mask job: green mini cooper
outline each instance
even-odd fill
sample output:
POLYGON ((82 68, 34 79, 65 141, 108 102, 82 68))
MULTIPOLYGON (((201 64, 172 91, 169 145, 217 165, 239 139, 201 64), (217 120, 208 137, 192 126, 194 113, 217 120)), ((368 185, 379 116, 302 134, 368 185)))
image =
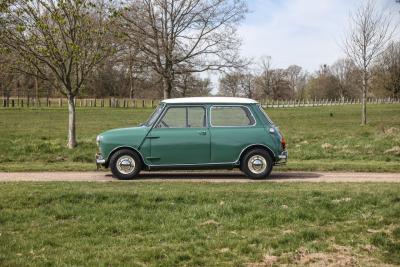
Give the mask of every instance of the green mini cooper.
POLYGON ((249 177, 259 179, 268 177, 274 165, 284 164, 287 160, 288 154, 285 148, 285 140, 280 132, 264 111, 260 104, 254 100, 242 98, 210 97, 200 97, 196 98, 184 98, 163 100, 147 121, 138 127, 134 127, 110 130, 100 134, 97 138, 97 143, 100 151, 96 156, 96 163, 105 167, 110 167, 114 176, 120 179, 133 179, 143 170, 190 169, 214 169, 221 168, 226 169, 239 168, 249 177))

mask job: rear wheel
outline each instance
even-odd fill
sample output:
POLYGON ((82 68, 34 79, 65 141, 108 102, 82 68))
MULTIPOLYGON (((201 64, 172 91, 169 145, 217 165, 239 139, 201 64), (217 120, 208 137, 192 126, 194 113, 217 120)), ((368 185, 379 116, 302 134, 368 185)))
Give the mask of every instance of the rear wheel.
POLYGON ((135 178, 139 173, 142 167, 142 164, 140 158, 136 152, 127 149, 123 149, 118 151, 113 154, 110 160, 110 167, 113 175, 117 178, 123 180, 129 180, 135 178))
POLYGON ((266 150, 260 149, 254 149, 245 154, 241 163, 240 169, 249 177, 255 179, 263 179, 267 178, 270 174, 272 170, 273 166, 273 161, 270 155, 266 150))

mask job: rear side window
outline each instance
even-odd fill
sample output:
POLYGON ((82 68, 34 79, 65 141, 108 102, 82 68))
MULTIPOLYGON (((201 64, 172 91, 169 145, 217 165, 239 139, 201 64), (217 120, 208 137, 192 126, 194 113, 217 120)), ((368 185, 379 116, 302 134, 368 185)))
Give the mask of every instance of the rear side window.
POLYGON ((255 124, 255 120, 251 112, 247 107, 243 106, 213 106, 211 109, 211 122, 212 126, 219 127, 242 127, 251 126, 255 124))
POLYGON ((261 111, 264 116, 270 124, 274 124, 263 108, 261 105, 258 105, 259 110, 261 111))

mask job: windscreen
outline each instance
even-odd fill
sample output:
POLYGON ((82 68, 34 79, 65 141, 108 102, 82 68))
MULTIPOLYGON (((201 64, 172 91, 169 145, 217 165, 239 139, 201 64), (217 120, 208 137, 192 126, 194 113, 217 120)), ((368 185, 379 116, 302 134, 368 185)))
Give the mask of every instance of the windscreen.
POLYGON ((164 104, 160 104, 154 111, 151 115, 147 121, 144 125, 146 126, 150 126, 154 123, 161 113, 164 107, 164 104))

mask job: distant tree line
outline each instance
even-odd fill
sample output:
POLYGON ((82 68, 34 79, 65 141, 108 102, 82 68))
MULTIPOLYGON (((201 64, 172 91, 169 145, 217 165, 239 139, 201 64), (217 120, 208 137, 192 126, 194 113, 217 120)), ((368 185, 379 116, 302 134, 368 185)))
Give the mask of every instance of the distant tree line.
MULTIPOLYGON (((275 68, 271 57, 263 57, 252 61, 241 59, 238 55, 239 40, 235 34, 235 28, 247 11, 244 2, 215 0, 206 5, 200 1, 153 1, 149 0, 133 1, 127 6, 107 5, 101 0, 83 1, 87 5, 80 8, 86 12, 91 12, 91 20, 98 21, 95 14, 101 14, 104 20, 102 28, 94 27, 85 29, 82 35, 92 31, 107 32, 100 37, 109 47, 101 47, 95 56, 101 57, 86 74, 77 95, 81 97, 98 97, 154 98, 198 96, 210 96, 213 86, 218 88, 218 95, 239 96, 260 99, 319 99, 360 98, 362 88, 362 71, 351 58, 340 59, 331 65, 321 65, 320 69, 312 73, 305 71, 301 66, 293 65, 285 69, 275 68), (199 72, 217 70, 222 73, 217 85, 213 84, 199 72), (209 11, 209 14, 198 15, 200 10, 209 11), (218 14, 211 13, 210 9, 219 10, 218 14), (184 12, 191 9, 190 17, 184 12), (203 33, 207 28, 211 32, 207 34, 203 33), (185 14, 188 18, 182 19, 185 14), (159 16, 155 21, 155 15, 159 16)), ((31 55, 23 57, 17 48, 3 43, 0 55, 0 92, 3 97, 15 96, 36 98, 55 97, 62 95, 61 87, 50 67, 31 55)), ((400 42, 391 42, 375 61, 371 68, 369 97, 400 97, 400 42)), ((28 31, 28 21, 16 21, 12 25, 8 8, 18 6, 22 11, 11 15, 16 16, 23 13, 24 7, 45 6, 46 1, 38 0, 6 0, 0 6, 0 22, 3 28, 11 25, 13 30, 9 34, 20 32, 26 35, 28 31)), ((72 5, 81 2, 76 0, 52 1, 54 9, 47 7, 47 13, 65 17, 72 14, 59 12, 57 4, 72 5)), ((35 23, 49 24, 45 9, 35 12, 25 9, 32 17, 40 14, 44 18, 35 23)), ((63 38, 60 30, 44 33, 43 37, 60 34, 55 40, 63 38)), ((28 39, 22 39, 26 49, 30 44, 28 39)), ((51 43, 46 49, 52 51, 51 43)), ((6 39, 10 35, 2 34, 6 39)))
POLYGON ((150 98, 157 99, 174 97, 203 96, 210 95, 212 88, 212 82, 201 74, 209 71, 223 73, 218 85, 219 95, 242 96, 258 99, 300 99, 345 98, 361 96, 386 96, 399 97, 400 44, 396 42, 387 43, 391 36, 385 27, 390 23, 382 14, 376 13, 371 2, 354 15, 354 26, 366 26, 365 32, 356 27, 351 29, 346 47, 347 59, 342 59, 331 65, 324 65, 314 73, 305 72, 302 67, 294 65, 285 69, 274 68, 271 57, 264 57, 258 60, 243 59, 239 52, 241 42, 237 35, 237 28, 248 12, 245 0, 133 0, 125 2, 102 0, 1 0, 0 5, 0 93, 6 98, 11 96, 36 98, 63 96, 67 98, 69 111, 68 147, 72 148, 77 145, 75 130, 75 97, 109 97, 150 98), (369 45, 364 49, 356 44, 362 38, 357 33, 367 33, 364 44, 369 45), (366 23, 361 25, 362 17, 366 23))
POLYGON ((72 148, 77 145, 75 130, 75 97, 80 96, 102 97, 106 96, 166 98, 181 96, 208 95, 210 91, 210 81, 199 76, 201 72, 226 70, 243 65, 238 52, 241 43, 236 33, 237 27, 247 12, 246 0, 134 0, 126 2, 102 0, 1 0, 0 5, 0 89, 5 98, 11 95, 36 97, 62 95, 67 98, 69 112, 68 147, 72 148))
MULTIPOLYGON (((223 74, 219 81, 219 95, 248 97, 258 99, 286 100, 293 99, 337 99, 360 98, 362 87, 362 72, 351 59, 346 58, 338 60, 331 65, 322 65, 319 70, 313 73, 309 73, 299 66, 293 65, 285 69, 277 68, 273 68, 273 63, 270 57, 264 57, 243 69, 239 69, 232 72, 223 74)), ((377 59, 371 68, 370 87, 367 97, 387 97, 400 98, 400 42, 391 42, 384 51, 377 59)))

